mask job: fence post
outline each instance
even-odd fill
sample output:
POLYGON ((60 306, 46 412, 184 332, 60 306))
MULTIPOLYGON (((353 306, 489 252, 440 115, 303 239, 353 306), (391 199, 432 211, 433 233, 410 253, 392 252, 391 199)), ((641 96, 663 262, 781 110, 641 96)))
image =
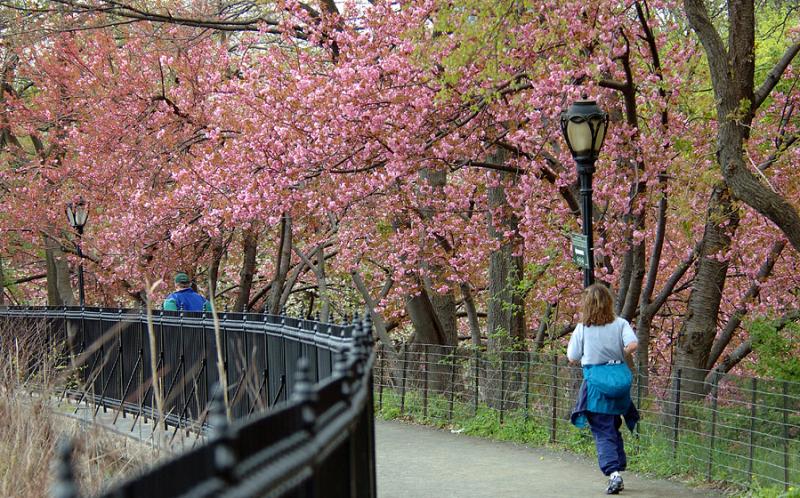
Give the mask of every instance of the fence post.
POLYGON ((378 350, 377 358, 379 366, 378 382, 379 396, 379 411, 382 410, 383 387, 384 381, 384 371, 385 367, 384 363, 385 359, 384 349, 384 345, 382 342, 378 350))
POLYGON ((556 443, 557 439, 556 430, 557 432, 557 400, 558 378, 558 353, 553 354, 552 376, 551 415, 551 426, 550 443, 556 443))
POLYGON ((749 439, 748 477, 750 481, 752 481, 753 475, 753 466, 755 447, 755 420, 757 408, 756 404, 757 398, 757 378, 753 376, 751 386, 751 403, 750 416, 749 439))
POLYGON ((504 416, 505 384, 505 353, 502 351, 500 351, 501 360, 500 363, 500 374, 501 378, 500 395, 500 410, 499 416, 500 424, 504 424, 504 416))
POLYGON ((784 463, 783 461, 784 479, 784 490, 787 491, 789 486, 789 431, 788 412, 789 408, 788 401, 788 381, 783 381, 782 397, 783 401, 783 455, 784 463))
POLYGON ((480 360, 479 355, 479 351, 476 346, 475 352, 474 365, 474 376, 475 380, 474 385, 474 406, 473 415, 477 416, 478 409, 479 391, 479 364, 480 360))
POLYGON ((237 457, 234 449, 231 443, 234 436, 232 433, 230 422, 227 415, 227 411, 224 398, 224 388, 220 382, 215 384, 214 394, 210 408, 209 423, 211 427, 211 438, 214 446, 213 451, 213 459, 212 463, 215 475, 219 477, 228 484, 234 482, 234 470, 237 461, 237 457))
POLYGON ((423 344, 423 357, 424 375, 423 398, 423 417, 427 419, 428 413, 428 397, 429 375, 429 367, 428 348, 428 344, 423 344))
MULTIPOLYGON (((369 481, 369 498, 377 498, 376 458, 374 422, 374 377, 371 371, 368 377, 368 383, 366 387, 368 395, 368 405, 361 419, 366 422, 365 429, 367 433, 368 445, 368 463, 369 467, 367 474, 369 481)), ((366 350, 367 354, 365 360, 366 362, 374 351, 375 342, 373 335, 373 326, 370 311, 366 309, 363 321, 364 338, 366 345, 366 350)))
POLYGON ((119 387, 120 409, 124 420, 126 417, 126 412, 124 403, 124 399, 126 395, 124 391, 125 389, 125 352, 123 347, 122 334, 123 329, 122 324, 123 320, 122 315, 123 311, 121 307, 118 310, 118 335, 117 335, 119 343, 118 348, 118 353, 120 357, 120 366, 119 387))
POLYGON ((405 398, 406 379, 407 373, 407 366, 408 344, 404 342, 403 347, 403 364, 401 382, 401 392, 400 409, 400 413, 404 414, 405 398))
POLYGON ((524 397, 524 421, 528 423, 529 417, 529 386, 530 374, 531 352, 527 351, 525 354, 525 379, 524 388, 525 392, 524 397))
POLYGON ((452 422, 453 411, 454 401, 455 382, 456 364, 456 347, 454 346, 451 353, 451 360, 450 383, 449 401, 448 416, 448 422, 452 422))
POLYGON ((675 380, 675 400, 673 424, 673 459, 677 459, 677 452, 679 436, 680 403, 681 391, 682 368, 678 368, 675 380))
POLYGON ((712 412, 710 434, 710 440, 707 471, 707 481, 712 481, 713 463, 713 456, 715 444, 715 437, 717 413, 718 393, 719 372, 715 372, 712 378, 712 412))
MULTIPOLYGON (((145 357, 144 356, 144 345, 146 341, 143 331, 142 323, 143 317, 141 308, 140 307, 138 321, 139 343, 140 346, 139 351, 139 356, 142 366, 139 370, 138 382, 139 386, 144 386, 145 357)), ((142 416, 144 394, 141 387, 137 391, 137 403, 138 407, 137 416, 142 416)), ((134 423, 131 428, 131 432, 135 426, 135 418, 134 423)), ((146 417, 142 420, 146 423, 146 417)))

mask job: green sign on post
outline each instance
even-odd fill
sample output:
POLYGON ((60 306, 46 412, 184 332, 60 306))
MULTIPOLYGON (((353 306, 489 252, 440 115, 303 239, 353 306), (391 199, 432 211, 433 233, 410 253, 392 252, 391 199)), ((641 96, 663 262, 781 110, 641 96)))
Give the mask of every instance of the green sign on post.
POLYGON ((580 268, 588 268, 588 251, 589 253, 587 237, 584 235, 571 233, 572 245, 573 260, 580 268))

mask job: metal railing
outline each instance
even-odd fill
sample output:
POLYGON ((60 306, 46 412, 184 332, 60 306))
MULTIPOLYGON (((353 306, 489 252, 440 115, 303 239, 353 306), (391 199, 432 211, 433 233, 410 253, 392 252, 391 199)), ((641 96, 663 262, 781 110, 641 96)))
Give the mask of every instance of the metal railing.
MULTIPOLYGON (((692 391, 691 372, 684 368, 664 375, 650 372, 648 390, 642 385, 640 372, 635 372, 631 395, 640 412, 641 420, 633 435, 626 436, 626 446, 633 461, 638 459, 669 473, 691 473, 700 478, 749 486, 756 480, 760 486, 791 487, 800 483, 800 383, 753 378, 729 374, 715 378, 698 390, 692 391)), ((477 435, 499 434, 533 444, 557 444, 579 450, 591 448, 591 435, 570 425, 569 419, 582 378, 581 368, 567 365, 564 354, 517 351, 497 352, 432 345, 403 345, 392 354, 380 346, 375 369, 376 408, 388 416, 404 416, 435 424, 447 424, 477 435)))
MULTIPOLYGON (((107 491, 103 496, 193 497, 220 496, 333 496, 376 496, 372 375, 373 358, 369 316, 350 325, 325 324, 289 317, 257 314, 221 313, 216 334, 214 319, 210 314, 161 311, 149 317, 141 309, 41 308, 0 308, 0 319, 8 330, 44 330, 49 351, 56 351, 73 377, 62 394, 98 409, 117 409, 117 416, 132 417, 131 431, 139 420, 147 418, 163 423, 165 427, 210 429, 207 442, 107 491), (219 347, 223 366, 228 381, 233 422, 228 423, 217 366, 219 347), (159 386, 164 412, 159 411, 153 385, 159 386)), ((63 498, 78 496, 69 461, 69 444, 62 445, 53 495, 63 498)))

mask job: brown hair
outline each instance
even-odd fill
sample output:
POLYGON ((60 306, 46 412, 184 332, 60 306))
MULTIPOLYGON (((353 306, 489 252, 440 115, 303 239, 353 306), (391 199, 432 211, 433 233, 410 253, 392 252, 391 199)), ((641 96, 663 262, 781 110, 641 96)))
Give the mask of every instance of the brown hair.
POLYGON ((582 322, 584 326, 605 325, 614 321, 615 317, 613 309, 613 298, 609 289, 604 284, 594 284, 585 289, 581 312, 582 318, 582 322))

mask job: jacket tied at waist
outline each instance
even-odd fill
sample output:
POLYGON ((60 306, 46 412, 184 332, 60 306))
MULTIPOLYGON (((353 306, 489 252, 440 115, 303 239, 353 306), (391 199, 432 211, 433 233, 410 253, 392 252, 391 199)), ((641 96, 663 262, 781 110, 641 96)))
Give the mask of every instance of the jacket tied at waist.
POLYGON ((633 431, 640 417, 638 411, 632 401, 630 394, 632 382, 632 375, 627 365, 622 362, 610 362, 605 365, 583 365, 583 381, 580 388, 574 409, 570 417, 571 423, 577 427, 582 428, 589 424, 585 414, 589 412, 616 415, 622 415, 629 430, 633 431))

